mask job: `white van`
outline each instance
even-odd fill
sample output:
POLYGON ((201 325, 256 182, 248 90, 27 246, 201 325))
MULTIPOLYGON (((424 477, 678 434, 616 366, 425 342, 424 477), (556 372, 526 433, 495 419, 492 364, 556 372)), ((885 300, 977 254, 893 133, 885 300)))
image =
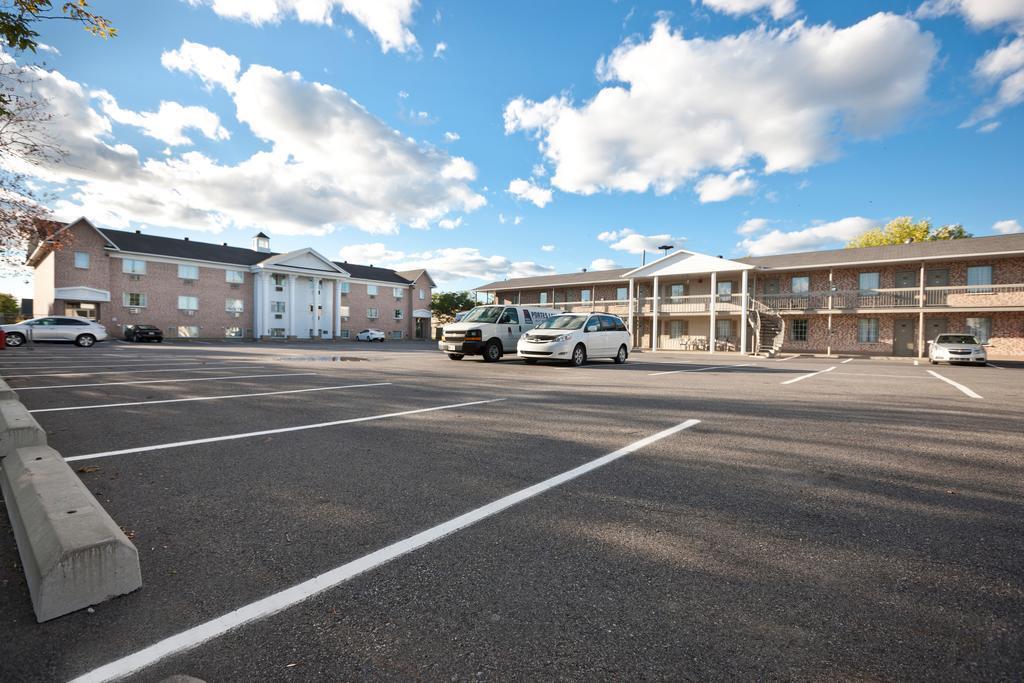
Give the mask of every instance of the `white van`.
POLYGON ((489 305, 472 308, 459 322, 444 326, 442 338, 437 347, 453 360, 460 360, 467 355, 482 355, 485 361, 492 362, 499 360, 505 353, 515 354, 518 341, 523 334, 550 317, 561 314, 560 309, 507 305, 489 305))

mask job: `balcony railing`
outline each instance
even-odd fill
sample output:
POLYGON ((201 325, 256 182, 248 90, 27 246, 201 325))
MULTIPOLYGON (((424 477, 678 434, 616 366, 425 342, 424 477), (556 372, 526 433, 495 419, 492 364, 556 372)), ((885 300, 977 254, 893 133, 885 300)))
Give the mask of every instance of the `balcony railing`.
MULTIPOLYGON (((595 312, 626 316, 629 311, 629 300, 597 300, 595 301, 584 301, 558 302, 549 305, 568 313, 595 312)), ((542 304, 546 306, 550 304, 542 304)))
MULTIPOLYGON (((781 311, 916 308, 920 305, 920 291, 917 287, 829 292, 825 291, 809 292, 804 294, 764 295, 757 297, 767 306, 781 311)), ((981 285, 929 287, 925 289, 924 307, 947 307, 978 308, 1024 306, 1024 284, 1006 285, 981 285)))

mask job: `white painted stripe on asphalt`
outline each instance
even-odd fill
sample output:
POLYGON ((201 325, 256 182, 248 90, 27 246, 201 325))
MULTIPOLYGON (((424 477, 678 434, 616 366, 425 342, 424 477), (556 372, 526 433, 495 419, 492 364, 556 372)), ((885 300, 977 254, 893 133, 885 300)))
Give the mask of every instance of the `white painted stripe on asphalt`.
POLYGON ((45 385, 29 387, 17 387, 16 392, 32 390, 59 389, 89 387, 129 385, 167 383, 199 382, 210 381, 230 381, 238 379, 303 376, 318 375, 314 372, 304 372, 302 373, 285 373, 242 375, 229 375, 217 377, 191 378, 159 380, 139 380, 120 382, 94 383, 62 385, 45 385))
POLYGON ((850 372, 837 372, 832 375, 832 377, 849 377, 853 378, 860 377, 878 377, 895 378, 913 380, 928 380, 928 378, 920 375, 904 375, 898 374, 876 373, 850 372))
POLYGON ((986 364, 987 366, 999 369, 1004 369, 1003 366, 996 365, 990 362, 987 362, 986 364))
POLYGON ((854 360, 854 358, 849 358, 839 363, 842 364, 846 364, 854 360))
POLYGON ((716 366, 710 366, 693 369, 688 369, 648 373, 648 376, 656 376, 683 373, 699 372, 712 370, 733 368, 734 367, 748 367, 753 364, 745 363, 744 364, 740 364, 716 366))
POLYGON ((783 362, 797 357, 799 356, 790 356, 782 358, 774 359, 775 362, 783 362))
POLYGON ((266 366, 247 364, 235 364, 228 362, 202 364, 202 367, 178 367, 167 369, 160 369, 152 370, 144 368, 133 370, 101 371, 97 372, 78 372, 34 373, 19 375, 7 375, 2 377, 6 379, 59 376, 68 376, 126 374, 181 372, 202 372, 206 366, 217 366, 210 371, 218 371, 225 368, 235 367, 260 368, 266 366))
POLYGON ((969 397, 977 399, 982 399, 983 397, 967 387, 952 380, 932 370, 926 371, 933 376, 953 386, 969 397))
POLYGON ((64 458, 68 462, 167 449, 277 434, 308 430, 391 418, 492 403, 507 400, 504 398, 499 398, 402 411, 385 414, 273 429, 168 443, 74 456, 64 458))
POLYGON ((345 385, 252 393, 203 397, 198 397, 131 402, 99 404, 30 410, 30 413, 56 412, 119 407, 202 401, 257 397, 275 395, 292 394, 323 391, 388 386, 392 382, 382 382, 378 383, 345 385))
MULTIPOLYGON (((149 367, 184 366, 210 364, 217 364, 227 362, 242 362, 235 359, 227 360, 184 360, 173 359, 160 362, 132 362, 124 363, 116 361, 95 363, 87 365, 76 364, 71 366, 62 366, 58 364, 50 364, 42 366, 36 366, 24 367, 20 366, 0 367, 0 372, 7 370, 23 371, 28 370, 56 370, 69 371, 102 367, 149 367)), ((65 374, 75 374, 70 372, 65 374)))
POLYGON ((77 677, 70 683, 95 683, 120 679, 146 668, 167 657, 197 647, 244 625, 280 612, 389 562, 502 512, 511 507, 624 457, 660 440, 699 424, 701 420, 691 419, 633 443, 613 452, 480 507, 293 586, 160 641, 144 649, 77 677))
POLYGON ((814 372, 799 376, 782 382, 783 386, 784 385, 795 383, 800 381, 817 375, 835 370, 837 366, 830 366, 829 368, 814 372))

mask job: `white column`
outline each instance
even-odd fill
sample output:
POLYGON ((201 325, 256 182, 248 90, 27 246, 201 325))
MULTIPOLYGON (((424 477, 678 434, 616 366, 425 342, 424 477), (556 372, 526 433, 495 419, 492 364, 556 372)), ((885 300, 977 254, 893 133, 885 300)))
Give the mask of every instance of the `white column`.
POLYGON ((332 307, 334 304, 334 279, 325 279, 323 282, 324 291, 323 292, 323 317, 328 339, 333 339, 335 332, 334 322, 336 317, 332 312, 332 307))
POLYGON ((335 331, 335 337, 340 338, 341 326, 342 323, 341 318, 340 303, 342 299, 341 292, 342 282, 340 279, 335 281, 334 294, 334 309, 335 331))
POLYGON ((321 322, 320 315, 321 297, 320 290, 322 282, 319 278, 313 277, 313 293, 312 291, 313 302, 314 338, 321 338, 321 322))
POLYGON ((743 270, 741 276, 741 349, 740 347, 741 354, 746 354, 748 349, 748 332, 747 328, 748 316, 748 270, 743 270))
POLYGON ((716 344, 716 314, 717 292, 717 272, 711 272, 711 289, 710 310, 709 345, 709 352, 714 352, 716 344))
POLYGON ((829 268, 829 285, 828 306, 829 312, 827 322, 827 341, 826 356, 832 356, 831 348, 832 338, 833 333, 832 328, 832 311, 834 303, 834 286, 833 269, 829 268))
POLYGON ((260 331, 262 328, 262 300, 263 296, 261 278, 261 272, 252 272, 253 284, 253 293, 254 297, 253 306, 253 338, 258 340, 260 336, 260 331))
POLYGON ((295 327, 295 314, 296 298, 295 294, 297 285, 297 275, 288 274, 288 303, 287 307, 288 319, 288 329, 287 336, 298 337, 295 327))
MULTIPOLYGON (((628 290, 628 319, 627 328, 631 336, 635 334, 634 325, 634 312, 635 280, 631 278, 629 281, 628 290)), ((631 346, 636 347, 636 339, 631 339, 631 346)))
POLYGON ((919 308, 918 351, 917 355, 919 359, 923 358, 925 354, 925 333, 924 326, 925 322, 924 313, 924 309, 926 302, 925 277, 926 275, 924 262, 922 262, 919 273, 919 285, 918 304, 919 308))
POLYGON ((660 290, 659 277, 655 276, 653 279, 652 320, 652 350, 655 351, 658 349, 659 325, 660 290))

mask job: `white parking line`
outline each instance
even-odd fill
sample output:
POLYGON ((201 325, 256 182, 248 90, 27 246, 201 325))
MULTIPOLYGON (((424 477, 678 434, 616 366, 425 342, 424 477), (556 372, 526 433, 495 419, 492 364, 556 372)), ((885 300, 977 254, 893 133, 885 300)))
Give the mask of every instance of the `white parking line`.
POLYGON ((852 357, 840 362, 842 363, 839 364, 846 364, 854 360, 852 357))
POLYGON ((56 370, 69 371, 102 367, 146 367, 181 366, 211 364, 217 364, 227 362, 241 362, 234 359, 213 361, 203 360, 188 360, 180 361, 176 359, 172 359, 162 362, 135 362, 123 363, 115 361, 104 363, 97 363, 86 365, 61 366, 56 364, 51 364, 42 366, 18 367, 0 367, 0 373, 7 370, 21 371, 30 370, 56 370))
POLYGON ((987 366, 999 369, 1004 369, 1003 366, 996 365, 990 362, 987 362, 986 364, 987 366))
POLYGON ((168 369, 162 369, 152 370, 145 368, 133 370, 104 371, 94 372, 67 372, 45 373, 34 373, 19 375, 7 375, 2 377, 6 379, 59 376, 103 375, 120 374, 158 373, 173 372, 203 372, 205 367, 218 366, 210 371, 218 371, 225 368, 237 367, 260 368, 266 366, 247 364, 232 364, 228 362, 202 364, 202 367, 176 367, 168 369))
POLYGON ((216 377, 192 378, 157 380, 139 380, 119 382, 93 383, 61 385, 46 385, 27 387, 17 387, 16 392, 21 392, 31 390, 62 389, 88 387, 170 383, 217 381, 231 381, 239 379, 304 376, 318 375, 314 372, 305 372, 301 373, 285 373, 242 375, 231 375, 216 377))
POLYGON ((683 373, 699 372, 737 367, 748 367, 753 364, 748 363, 741 364, 714 366, 710 366, 693 369, 688 369, 648 373, 648 376, 656 376, 683 373))
POLYGON ((937 378, 953 386, 969 397, 977 399, 982 399, 983 397, 967 387, 952 380, 932 370, 928 370, 927 372, 937 378))
POLYGON ((628 445, 620 449, 468 512, 312 578, 162 640, 144 649, 77 677, 70 683, 93 683, 123 678, 170 656, 197 647, 246 624, 275 614, 348 581, 353 578, 504 511, 509 508, 624 457, 656 442, 699 424, 700 420, 691 419, 628 445))
POLYGON ((795 356, 790 356, 782 358, 774 359, 775 362, 782 362, 787 361, 800 356, 793 355, 795 356))
POLYGON ((829 368, 814 372, 799 376, 782 382, 783 386, 784 385, 795 383, 800 381, 817 375, 835 370, 837 366, 831 366, 829 368))
POLYGON ((126 449, 73 456, 65 458, 67 462, 167 449, 276 434, 322 428, 384 419, 492 403, 507 400, 503 398, 499 398, 403 411, 385 414, 288 427, 233 434, 222 436, 167 443, 126 449))
POLYGON ((345 385, 276 391, 242 394, 187 398, 115 403, 86 405, 30 410, 29 413, 40 413, 133 406, 200 401, 207 401, 240 398, 244 398, 334 390, 387 386, 393 384, 389 382, 380 382, 381 383, 345 385))

